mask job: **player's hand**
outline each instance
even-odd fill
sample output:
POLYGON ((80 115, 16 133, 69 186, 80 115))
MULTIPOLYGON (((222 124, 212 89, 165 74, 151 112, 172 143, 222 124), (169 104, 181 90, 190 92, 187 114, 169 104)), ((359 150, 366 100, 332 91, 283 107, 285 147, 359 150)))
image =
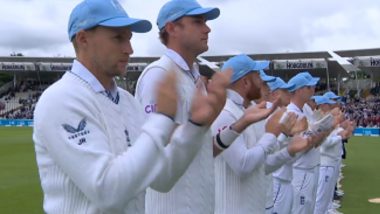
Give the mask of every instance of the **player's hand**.
POLYGON ((350 130, 345 130, 341 131, 337 134, 340 135, 342 139, 348 139, 348 138, 350 135, 349 136, 350 130))
POLYGON ((282 133, 283 133, 287 136, 293 136, 294 134, 292 130, 293 130, 295 125, 296 125, 297 121, 297 115, 293 112, 287 112, 285 111, 281 117, 280 122, 281 129, 282 133))
POLYGON ((347 139, 351 137, 352 136, 355 129, 356 128, 355 123, 350 121, 349 125, 346 130, 347 130, 348 134, 347 139))
POLYGON ((331 131, 323 131, 325 132, 320 132, 312 135, 310 136, 311 142, 314 146, 316 148, 320 146, 324 141, 327 136, 328 136, 331 131))
POLYGON ((285 108, 281 108, 277 110, 268 118, 266 125, 265 123, 265 128, 266 132, 274 134, 276 136, 278 136, 282 131, 282 126, 280 122, 280 120, 286 109, 285 108))
POLYGON ((295 154, 303 151, 307 151, 308 150, 314 146, 310 137, 303 136, 299 134, 293 137, 287 148, 288 152, 291 156, 295 156, 295 154))
POLYGON ((176 73, 172 71, 170 71, 162 81, 160 81, 157 87, 157 101, 156 112, 159 113, 166 115, 172 118, 175 118, 176 113, 177 109, 177 101, 178 97, 176 85, 177 84, 176 79, 176 73))
POLYGON ((226 100, 226 90, 229 85, 232 74, 232 69, 225 72, 216 72, 208 83, 207 86, 207 95, 201 87, 198 87, 193 98, 192 102, 190 119, 195 123, 210 126, 219 114, 223 108, 225 104, 226 100))
POLYGON ((293 136, 297 134, 301 133, 306 130, 308 129, 308 123, 306 117, 304 117, 301 119, 296 121, 296 123, 291 130, 291 136, 293 136))
POLYGON ((352 137, 353 134, 355 129, 355 126, 351 125, 347 130, 348 134, 347 139, 351 137, 352 137))
POLYGON ((344 121, 344 115, 340 110, 339 108, 335 108, 329 112, 333 115, 334 119, 334 127, 335 127, 344 121))
POLYGON ((339 107, 336 107, 334 108, 329 112, 334 116, 342 114, 342 112, 339 107))
POLYGON ((277 104, 272 105, 272 107, 270 108, 266 108, 266 103, 267 102, 263 101, 257 105, 249 107, 244 113, 244 117, 246 121, 248 121, 250 124, 258 122, 266 118, 277 109, 277 104))
POLYGON ((357 125, 355 121, 350 121, 351 127, 352 125, 353 130, 355 130, 357 125))
POLYGON ((351 126, 351 124, 349 120, 348 119, 340 123, 340 127, 346 130, 351 126))
POLYGON ((247 127, 252 124, 260 121, 268 117, 277 107, 277 103, 276 103, 270 108, 266 108, 266 102, 264 101, 258 104, 259 105, 251 106, 246 109, 242 117, 231 126, 232 129, 237 132, 240 133, 247 127))

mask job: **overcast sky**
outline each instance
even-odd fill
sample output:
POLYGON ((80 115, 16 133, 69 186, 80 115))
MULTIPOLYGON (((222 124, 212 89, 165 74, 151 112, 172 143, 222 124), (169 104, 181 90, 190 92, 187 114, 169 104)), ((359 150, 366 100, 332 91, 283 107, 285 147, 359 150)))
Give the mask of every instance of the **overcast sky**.
MULTIPOLYGON (((317 1, 299 0, 199 0, 201 6, 218 7, 221 11, 219 18, 208 22, 212 30, 209 37, 209 51, 203 55, 219 55, 245 53, 249 54, 338 50, 372 48, 380 48, 380 0, 321 0, 317 1)), ((78 0, 0 0, 0 56, 9 56, 11 52, 22 53, 26 56, 65 56, 74 57, 74 52, 67 35, 67 24, 69 15, 73 7, 81 1, 78 0)), ((167 0, 119 0, 131 17, 148 19, 153 23, 153 29, 147 34, 134 34, 132 41, 135 56, 160 56, 164 49, 158 38, 158 31, 155 21, 160 8, 167 0)))

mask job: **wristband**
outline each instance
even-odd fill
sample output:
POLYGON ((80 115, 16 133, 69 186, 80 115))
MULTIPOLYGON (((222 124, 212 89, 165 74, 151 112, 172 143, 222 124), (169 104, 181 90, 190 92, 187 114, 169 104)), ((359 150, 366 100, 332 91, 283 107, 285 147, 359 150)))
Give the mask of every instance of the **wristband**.
POLYGON ((230 125, 228 129, 225 129, 218 133, 215 138, 214 143, 218 148, 222 150, 228 148, 239 135, 240 134, 230 128, 232 127, 230 125))
POLYGON ((218 133, 215 138, 214 140, 214 144, 221 150, 227 149, 229 146, 230 145, 226 145, 221 141, 220 137, 220 133, 218 133))

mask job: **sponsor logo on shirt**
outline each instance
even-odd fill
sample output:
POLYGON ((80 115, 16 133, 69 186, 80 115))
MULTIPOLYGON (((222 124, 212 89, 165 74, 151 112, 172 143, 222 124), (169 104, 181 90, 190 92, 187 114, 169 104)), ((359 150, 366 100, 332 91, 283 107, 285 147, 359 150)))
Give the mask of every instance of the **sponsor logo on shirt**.
POLYGON ((78 145, 80 145, 84 143, 86 143, 86 138, 83 137, 91 132, 89 130, 85 130, 87 123, 85 118, 83 118, 79 123, 76 128, 70 125, 66 124, 62 124, 62 126, 69 134, 68 138, 69 140, 73 140, 78 138, 80 137, 79 142, 78 140, 78 145))
POLYGON ((150 105, 146 105, 144 109, 146 113, 149 113, 156 112, 156 104, 148 104, 150 105))

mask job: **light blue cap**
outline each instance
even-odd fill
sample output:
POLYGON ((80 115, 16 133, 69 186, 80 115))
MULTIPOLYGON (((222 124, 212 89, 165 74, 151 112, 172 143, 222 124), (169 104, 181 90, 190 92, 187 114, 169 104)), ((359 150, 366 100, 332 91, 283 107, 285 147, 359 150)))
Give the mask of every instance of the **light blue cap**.
POLYGON ((263 71, 265 70, 261 70, 260 71, 259 70, 260 76, 263 81, 268 83, 269 82, 275 81, 276 77, 268 75, 263 71))
POLYGON ((75 7, 71 13, 68 25, 68 29, 69 39, 72 40, 73 36, 81 30, 86 30, 97 26, 114 27, 129 27, 131 31, 141 33, 147 32, 151 30, 152 26, 149 21, 140 19, 130 18, 126 12, 117 0, 84 0, 75 7))
POLYGON ((320 78, 316 77, 312 77, 309 72, 305 71, 300 73, 299 73, 293 77, 288 81, 288 84, 291 84, 295 86, 289 90, 291 91, 292 92, 300 88, 307 86, 316 86, 320 78))
POLYGON ((294 84, 288 84, 283 81, 280 77, 276 77, 274 81, 268 82, 267 84, 269 87, 271 91, 276 91, 274 90, 280 89, 291 90, 294 86, 294 84))
POLYGON ((316 99, 319 99, 317 97, 320 95, 315 95, 311 97, 310 96, 310 100, 314 102, 316 105, 316 99))
POLYGON ((330 91, 326 92, 323 96, 328 97, 330 99, 338 99, 342 97, 336 95, 334 92, 330 91))
POLYGON ((204 16, 206 20, 212 20, 217 18, 220 14, 220 10, 217 8, 203 8, 197 1, 193 0, 172 0, 168 2, 160 9, 157 21, 158 28, 161 30, 168 22, 171 22, 176 20, 184 16, 193 16, 200 15, 204 16))
POLYGON ((335 104, 336 102, 334 101, 329 99, 328 97, 324 96, 313 96, 313 98, 317 105, 326 104, 335 104))
POLYGON ((256 61, 252 60, 248 55, 242 54, 232 57, 225 62, 221 70, 223 72, 230 68, 232 68, 233 72, 231 79, 231 83, 235 82, 244 76, 251 72, 258 72, 268 67, 269 65, 269 61, 256 61))

